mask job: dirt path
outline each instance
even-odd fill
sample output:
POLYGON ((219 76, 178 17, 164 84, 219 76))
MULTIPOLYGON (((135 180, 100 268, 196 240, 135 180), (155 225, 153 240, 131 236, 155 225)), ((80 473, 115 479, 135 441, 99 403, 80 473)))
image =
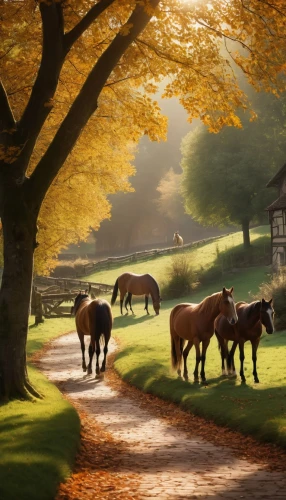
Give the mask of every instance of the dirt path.
POLYGON ((237 448, 237 452, 225 446, 218 446, 198 435, 193 435, 184 431, 193 418, 199 430, 202 420, 184 413, 167 403, 160 404, 160 400, 140 394, 135 396, 127 385, 122 390, 121 384, 111 372, 106 377, 104 381, 96 381, 93 376, 84 376, 81 371, 81 358, 79 342, 76 334, 70 334, 55 340, 40 361, 40 368, 52 381, 56 382, 82 415, 85 423, 83 430, 94 424, 93 434, 84 436, 81 457, 77 465, 74 478, 64 486, 59 498, 68 499, 130 499, 193 499, 197 498, 226 499, 284 499, 286 490, 286 472, 278 469, 281 462, 281 470, 285 465, 285 455, 275 454, 275 448, 256 445, 252 441, 211 425, 212 441, 227 442, 237 448), (248 460, 240 458, 246 445, 249 456, 248 460), (92 437, 98 440, 91 446, 92 437), (160 418, 164 410, 167 418, 160 418), (259 461, 255 461, 254 456, 260 455, 259 461), (268 470, 272 462, 274 470, 268 470), (91 458, 91 447, 95 456, 91 458), (85 459, 85 451, 89 457, 85 459))

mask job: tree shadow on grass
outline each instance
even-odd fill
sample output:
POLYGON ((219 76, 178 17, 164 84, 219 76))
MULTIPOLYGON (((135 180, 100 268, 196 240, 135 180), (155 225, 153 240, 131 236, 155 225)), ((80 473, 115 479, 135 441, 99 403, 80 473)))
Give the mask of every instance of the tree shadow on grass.
POLYGON ((130 315, 119 316, 115 317, 113 321, 113 330, 118 328, 122 328, 127 326, 134 325, 148 321, 150 321, 156 317, 155 315, 146 315, 144 316, 134 315, 128 314, 130 315))
POLYGON ((78 417, 73 408, 67 408, 51 418, 48 411, 45 416, 41 417, 36 413, 34 417, 29 412, 1 417, 0 424, 1 466, 0 471, 0 498, 11 500, 18 498, 22 500, 49 500, 55 497, 59 482, 63 481, 68 471, 67 465, 71 466, 78 446, 79 430, 79 424, 78 417))

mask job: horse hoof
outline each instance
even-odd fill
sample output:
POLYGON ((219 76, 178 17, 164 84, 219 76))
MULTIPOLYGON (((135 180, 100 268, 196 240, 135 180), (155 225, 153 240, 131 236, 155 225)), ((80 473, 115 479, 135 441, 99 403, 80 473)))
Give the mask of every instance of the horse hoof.
POLYGON ((85 371, 86 373, 87 369, 86 367, 82 367, 84 373, 85 371))
POLYGON ((88 369, 87 371, 88 375, 92 374, 92 369, 88 369))

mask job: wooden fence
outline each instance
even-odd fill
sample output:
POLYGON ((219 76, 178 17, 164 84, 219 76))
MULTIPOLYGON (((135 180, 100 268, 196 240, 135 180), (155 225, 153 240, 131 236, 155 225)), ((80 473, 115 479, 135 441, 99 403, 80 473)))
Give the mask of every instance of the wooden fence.
POLYGON ((159 256, 172 254, 179 253, 187 249, 193 248, 219 239, 234 233, 229 233, 222 235, 208 238, 183 245, 183 247, 170 247, 159 249, 154 249, 137 252, 123 256, 115 257, 110 257, 93 263, 93 262, 83 265, 81 271, 81 275, 89 275, 98 271, 105 269, 109 269, 113 267, 130 262, 136 262, 141 260, 145 260, 159 256))
POLYGON ((113 290, 113 285, 109 285, 100 283, 96 283, 73 279, 67 279, 43 277, 36 277, 34 280, 34 284, 32 292, 31 309, 31 314, 35 315, 35 323, 37 324, 43 322, 43 317, 48 318, 67 317, 71 317, 71 308, 73 304, 73 301, 79 290, 87 290, 91 297, 95 297, 104 293, 107 293, 113 290))

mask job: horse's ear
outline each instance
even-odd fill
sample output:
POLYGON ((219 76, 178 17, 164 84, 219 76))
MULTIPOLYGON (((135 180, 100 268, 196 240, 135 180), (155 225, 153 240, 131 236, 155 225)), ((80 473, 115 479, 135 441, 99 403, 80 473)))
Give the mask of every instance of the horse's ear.
POLYGON ((224 295, 226 292, 226 288, 224 286, 222 291, 224 295))
POLYGON ((265 303, 265 299, 263 297, 261 302, 263 303, 261 304, 265 303))
POLYGON ((273 301, 273 299, 272 297, 269 301, 269 304, 270 306, 273 301))
POLYGON ((230 292, 232 294, 234 289, 235 288, 231 287, 230 292))

